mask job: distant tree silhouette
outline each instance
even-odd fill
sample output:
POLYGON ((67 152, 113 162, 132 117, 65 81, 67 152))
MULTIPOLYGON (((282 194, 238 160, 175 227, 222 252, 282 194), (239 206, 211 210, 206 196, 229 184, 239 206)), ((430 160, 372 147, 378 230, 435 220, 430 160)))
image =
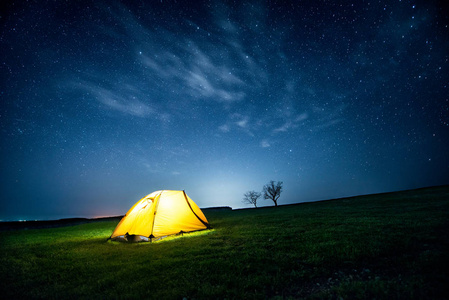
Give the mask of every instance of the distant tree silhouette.
POLYGON ((277 202, 279 198, 282 191, 283 186, 283 182, 279 180, 276 184, 272 179, 268 184, 264 185, 263 189, 263 193, 264 199, 268 200, 268 199, 273 201, 275 205, 276 206, 277 206, 277 202))
POLYGON ((246 204, 251 204, 255 206, 256 209, 257 207, 257 201, 260 197, 261 195, 262 194, 254 191, 249 191, 245 193, 242 202, 246 204))

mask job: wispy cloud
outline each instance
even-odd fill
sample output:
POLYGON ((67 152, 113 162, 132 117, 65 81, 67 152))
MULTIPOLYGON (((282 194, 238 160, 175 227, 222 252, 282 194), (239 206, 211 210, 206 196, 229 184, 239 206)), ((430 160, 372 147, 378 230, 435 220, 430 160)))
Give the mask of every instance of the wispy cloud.
POLYGON ((305 113, 302 113, 293 117, 294 118, 288 118, 283 125, 272 130, 272 132, 276 134, 276 133, 285 132, 289 131, 289 130, 298 128, 300 126, 301 122, 307 119, 308 119, 308 113, 304 112, 305 113))
POLYGON ((226 133, 230 131, 230 126, 228 124, 224 124, 220 126, 218 127, 220 128, 218 128, 221 132, 226 133))
POLYGON ((248 129, 249 117, 247 116, 245 116, 237 114, 236 113, 235 118, 239 118, 238 119, 235 123, 237 126, 243 129, 248 129))
MULTIPOLYGON (((202 108, 202 102, 212 103, 212 109, 221 108, 227 113, 217 116, 216 132, 227 133, 238 131, 243 132, 250 136, 271 137, 296 130, 320 130, 342 122, 341 111, 329 116, 326 112, 314 112, 313 105, 329 93, 312 84, 305 84, 300 75, 303 71, 279 68, 289 59, 281 47, 282 35, 270 36, 270 43, 262 44, 265 37, 251 38, 263 32, 263 5, 252 8, 243 4, 241 8, 254 9, 254 14, 237 21, 222 12, 231 9, 222 3, 223 10, 214 12, 209 16, 212 21, 206 30, 188 20, 184 20, 192 30, 182 35, 169 28, 162 26, 156 28, 147 26, 124 7, 119 5, 108 11, 118 25, 112 28, 102 27, 102 33, 123 41, 131 51, 124 63, 129 63, 133 74, 124 76, 108 72, 107 82, 98 78, 81 80, 80 85, 92 94, 102 107, 136 117, 145 117, 154 116, 166 124, 176 116, 185 117, 184 112, 189 109, 198 118, 209 112, 202 108), (273 95, 281 102, 278 110, 261 111, 262 105, 277 106, 269 101, 273 95), (280 87, 276 89, 277 96, 269 91, 273 86, 280 87), (128 84, 123 86, 123 78, 127 78, 128 84), (243 101, 248 106, 241 110, 243 101), (256 104, 257 98, 263 98, 256 104)), ((270 145, 267 139, 262 145, 270 145)))
POLYGON ((344 121, 344 119, 342 118, 338 118, 336 119, 332 119, 322 123, 316 124, 317 125, 313 126, 312 131, 317 131, 322 130, 326 128, 331 127, 344 121))
POLYGON ((316 118, 312 124, 311 131, 319 131, 331 127, 340 123, 344 122, 344 118, 342 116, 346 106, 346 105, 342 103, 332 108, 328 109, 315 107, 316 118))
MULTIPOLYGON (((247 99, 255 91, 267 85, 269 76, 267 71, 268 53, 259 49, 254 40, 250 42, 245 38, 248 30, 260 35, 262 23, 257 17, 249 17, 244 20, 244 28, 237 25, 240 21, 231 18, 223 11, 232 11, 226 4, 221 4, 222 9, 213 11, 209 17, 212 21, 206 30, 188 19, 182 20, 192 31, 182 35, 166 26, 150 27, 123 5, 116 4, 104 8, 104 12, 114 21, 115 26, 100 25, 96 29, 98 35, 102 35, 114 40, 123 41, 129 51, 120 54, 123 59, 120 66, 108 66, 108 70, 104 70, 104 65, 94 63, 93 72, 107 73, 109 85, 105 85, 102 81, 91 81, 83 77, 80 84, 86 85, 99 102, 111 109, 135 116, 144 117, 162 109, 182 111, 191 107, 193 102, 199 100, 219 103, 228 109, 247 99), (129 97, 129 90, 114 88, 121 85, 124 77, 136 81, 133 85, 143 97, 129 97), (123 64, 129 64, 130 73, 126 75, 110 72, 124 68, 123 64)), ((262 7, 243 6, 254 11, 256 16, 262 16, 261 11, 262 7)), ((112 47, 105 55, 117 55, 112 47)))
MULTIPOLYGON (((243 69, 235 68, 236 62, 230 59, 223 59, 230 55, 227 53, 236 49, 221 49, 202 39, 200 34, 197 42, 188 39, 180 42, 173 33, 168 32, 165 36, 164 44, 171 44, 170 51, 164 51, 161 53, 160 49, 154 49, 153 43, 143 43, 141 47, 144 53, 140 57, 141 62, 147 69, 150 73, 150 77, 162 78, 172 86, 176 86, 183 87, 184 91, 191 97, 226 103, 230 103, 243 100, 246 96, 247 85, 244 78, 247 72, 243 69), (147 51, 151 56, 147 55, 147 51), (238 71, 233 72, 233 69, 238 71)), ((233 56, 242 56, 238 53, 233 56)), ((151 36, 151 31, 147 34, 151 36)), ((155 36, 154 39, 161 38, 155 36)))
POLYGON ((88 91, 99 102, 106 108, 120 112, 124 114, 140 117, 145 117, 155 113, 155 111, 148 101, 144 102, 143 100, 143 96, 131 86, 126 85, 119 90, 112 88, 104 88, 93 82, 88 82, 84 81, 82 82, 78 82, 75 86, 80 89, 88 91))
POLYGON ((260 142, 260 146, 263 148, 267 148, 271 146, 271 145, 268 140, 265 139, 260 142))
POLYGON ((259 122, 252 120, 250 116, 238 113, 233 113, 228 116, 228 118, 227 123, 222 125, 218 127, 219 131, 223 132, 224 133, 228 133, 232 131, 233 130, 237 130, 245 133, 249 135, 250 136, 254 136, 254 132, 260 126, 259 122))

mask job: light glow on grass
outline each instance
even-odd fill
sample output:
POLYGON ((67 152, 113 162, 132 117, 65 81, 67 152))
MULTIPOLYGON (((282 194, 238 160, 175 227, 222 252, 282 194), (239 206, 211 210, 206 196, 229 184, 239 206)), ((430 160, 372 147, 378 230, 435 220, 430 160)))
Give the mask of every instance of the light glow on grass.
POLYGON ((184 233, 181 234, 168 236, 164 238, 155 241, 152 243, 160 243, 168 241, 172 241, 183 238, 189 238, 194 237, 207 235, 212 233, 216 230, 214 229, 208 229, 206 230, 196 231, 192 232, 184 233))
POLYGON ((120 242, 118 243, 141 244, 149 244, 160 243, 168 241, 172 241, 177 240, 183 238, 188 238, 207 235, 215 231, 215 229, 205 229, 207 230, 203 230, 191 232, 187 232, 180 234, 171 235, 157 238, 150 242, 151 241, 136 241, 138 242, 119 240, 108 240, 113 243, 120 242))

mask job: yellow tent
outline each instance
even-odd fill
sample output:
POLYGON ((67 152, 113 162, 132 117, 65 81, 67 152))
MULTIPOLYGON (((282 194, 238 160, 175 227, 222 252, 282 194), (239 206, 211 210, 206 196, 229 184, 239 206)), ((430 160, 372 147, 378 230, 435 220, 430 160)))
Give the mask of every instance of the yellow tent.
POLYGON ((118 224, 110 238, 115 240, 136 241, 146 241, 161 238, 169 235, 206 229, 210 227, 206 218, 199 207, 188 197, 184 191, 179 191, 163 190, 151 193, 140 200, 130 209, 118 224))

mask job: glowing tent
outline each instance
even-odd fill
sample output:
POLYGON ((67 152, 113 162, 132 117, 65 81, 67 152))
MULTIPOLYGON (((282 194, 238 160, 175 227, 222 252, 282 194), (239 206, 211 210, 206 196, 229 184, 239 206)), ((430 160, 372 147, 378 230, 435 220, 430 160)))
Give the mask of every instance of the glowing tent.
POLYGON ((115 240, 136 241, 145 241, 162 238, 169 235, 206 229, 210 227, 206 218, 199 207, 188 197, 184 191, 178 191, 164 190, 154 192, 146 196, 137 202, 126 214, 121 220, 115 229, 110 238, 115 240))

